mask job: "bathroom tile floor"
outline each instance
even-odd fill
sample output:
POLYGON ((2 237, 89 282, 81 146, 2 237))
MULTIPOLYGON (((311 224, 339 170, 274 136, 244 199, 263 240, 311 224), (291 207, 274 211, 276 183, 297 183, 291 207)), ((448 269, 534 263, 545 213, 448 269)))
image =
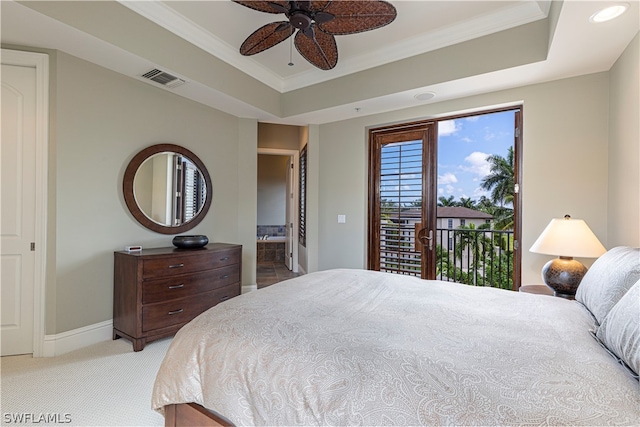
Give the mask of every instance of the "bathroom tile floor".
POLYGON ((260 289, 287 279, 297 277, 301 274, 290 271, 283 263, 273 262, 258 262, 257 267, 256 274, 257 288, 260 289))

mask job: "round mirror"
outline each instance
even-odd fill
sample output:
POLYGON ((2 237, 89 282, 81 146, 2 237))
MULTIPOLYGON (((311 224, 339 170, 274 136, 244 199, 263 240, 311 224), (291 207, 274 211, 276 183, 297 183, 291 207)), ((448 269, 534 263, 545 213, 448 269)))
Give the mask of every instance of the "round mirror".
POLYGON ((207 170, 201 160, 191 151, 174 144, 157 144, 144 149, 133 158, 125 171, 123 182, 123 192, 126 205, 138 222, 147 228, 163 234, 178 234, 193 228, 204 218, 211 204, 211 181, 207 170))

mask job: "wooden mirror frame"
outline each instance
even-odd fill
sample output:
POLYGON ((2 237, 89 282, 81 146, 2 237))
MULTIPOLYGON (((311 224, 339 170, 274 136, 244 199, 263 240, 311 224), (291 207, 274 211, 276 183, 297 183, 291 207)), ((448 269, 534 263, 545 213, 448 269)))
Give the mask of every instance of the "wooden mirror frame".
POLYGON ((211 206, 212 192, 211 178, 203 162, 191 151, 183 147, 173 144, 156 144, 144 149, 134 156, 128 165, 125 171, 123 181, 123 193, 125 202, 130 212, 137 221, 145 227, 153 231, 164 234, 179 234, 187 231, 193 228, 203 220, 211 206), (137 171, 144 161, 156 154, 164 152, 172 152, 180 154, 186 157, 194 163, 202 174, 206 184, 206 197, 205 202, 202 208, 194 218, 178 226, 169 226, 157 223, 148 217, 140 208, 135 198, 134 189, 134 179, 137 171))

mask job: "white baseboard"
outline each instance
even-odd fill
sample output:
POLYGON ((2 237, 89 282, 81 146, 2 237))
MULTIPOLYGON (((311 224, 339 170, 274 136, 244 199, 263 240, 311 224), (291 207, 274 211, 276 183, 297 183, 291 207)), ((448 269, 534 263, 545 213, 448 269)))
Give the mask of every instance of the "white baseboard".
POLYGON ((113 327, 113 320, 106 321, 54 335, 45 335, 43 349, 43 357, 53 357, 94 344, 112 339, 113 327))
POLYGON ((257 284, 250 284, 246 285, 242 285, 241 290, 241 294, 244 294, 253 291, 257 290, 257 284))

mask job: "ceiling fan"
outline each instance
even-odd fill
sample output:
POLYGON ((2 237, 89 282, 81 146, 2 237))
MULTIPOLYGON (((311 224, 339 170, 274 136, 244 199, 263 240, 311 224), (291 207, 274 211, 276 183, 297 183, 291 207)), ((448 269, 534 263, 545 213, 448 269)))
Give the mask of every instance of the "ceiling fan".
POLYGON ((287 39, 297 30, 295 37, 295 46, 299 53, 311 64, 323 70, 330 70, 336 66, 338 59, 338 53, 335 35, 347 35, 376 29, 392 23, 396 16, 396 9, 392 4, 382 0, 356 0, 276 1, 255 1, 231 0, 237 3, 258 11, 275 14, 284 13, 288 20, 270 23, 253 32, 243 43, 240 48, 240 53, 245 56, 253 55, 270 48, 287 39))

